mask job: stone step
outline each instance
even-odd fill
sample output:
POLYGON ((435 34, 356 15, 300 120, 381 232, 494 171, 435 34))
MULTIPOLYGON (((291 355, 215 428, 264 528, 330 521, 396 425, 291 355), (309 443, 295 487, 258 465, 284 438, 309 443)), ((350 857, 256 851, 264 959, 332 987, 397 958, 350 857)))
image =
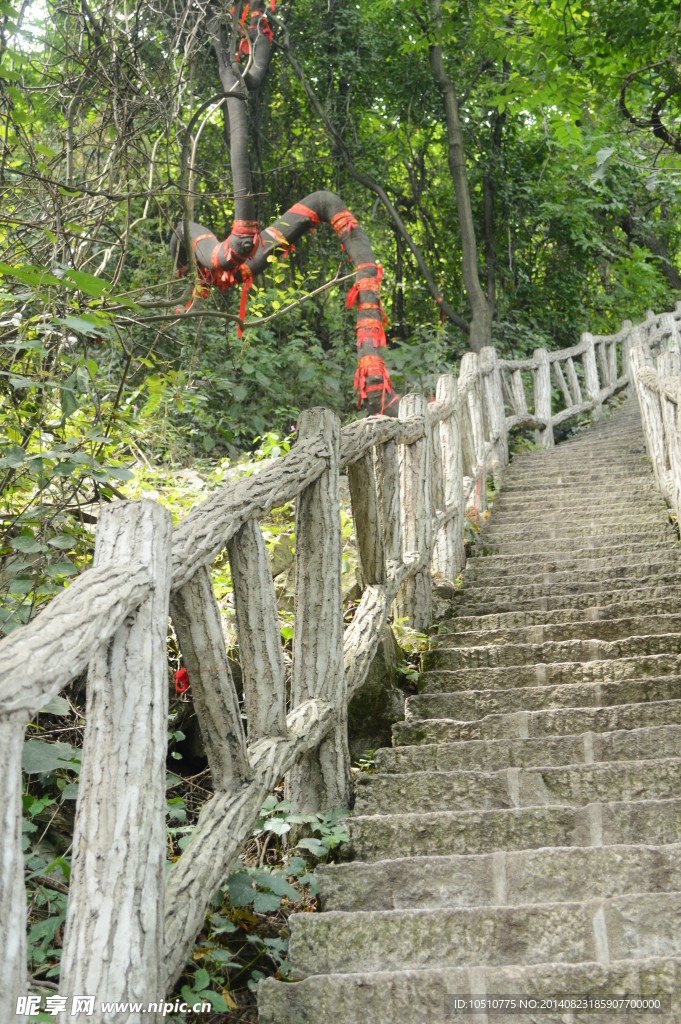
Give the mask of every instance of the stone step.
MULTIPOLYGON (((406 721, 449 718, 455 721, 474 721, 491 714, 507 714, 519 711, 536 711, 558 708, 606 707, 611 705, 677 700, 681 697, 681 679, 679 674, 641 679, 624 678, 617 682, 598 682, 590 681, 551 685, 526 685, 510 686, 505 689, 472 689, 455 692, 445 690, 422 693, 407 697, 405 704, 406 721)), ((397 729, 402 723, 396 723, 397 729)))
MULTIPOLYGON (((540 662, 472 667, 463 667, 458 662, 456 668, 441 667, 431 668, 421 674, 420 685, 422 694, 448 693, 455 694, 464 690, 506 690, 521 687, 573 685, 577 684, 616 683, 681 674, 681 657, 676 653, 646 654, 611 659, 556 662, 540 662)), ((470 650, 492 650, 487 648, 473 648, 470 650)), ((569 641, 573 644, 593 642, 569 641)))
POLYGON ((619 583, 620 588, 633 584, 640 590, 657 585, 669 586, 681 583, 681 563, 677 558, 667 557, 660 561, 647 563, 643 569, 639 564, 603 566, 595 569, 541 571, 541 564, 535 573, 513 575, 509 572, 480 576, 479 582, 464 575, 462 593, 475 589, 481 593, 497 592, 495 596, 499 596, 499 592, 525 590, 528 596, 537 596, 537 588, 561 593, 592 592, 594 588, 610 589, 612 584, 619 583))
POLYGON ((289 919, 290 936, 289 955, 294 978, 323 973, 392 970, 411 968, 512 964, 520 960, 525 964, 559 961, 566 963, 592 962, 652 956, 681 956, 681 892, 659 894, 631 895, 574 903, 558 903, 509 907, 379 911, 369 914, 335 911, 322 914, 292 914, 289 919))
POLYGON ((542 531, 557 528, 572 531, 584 530, 590 533, 597 529, 616 531, 625 529, 629 532, 638 529, 645 537, 648 526, 662 525, 668 518, 668 510, 661 507, 637 510, 630 508, 625 509, 618 513, 608 509, 602 512, 594 511, 586 513, 583 506, 571 507, 539 513, 530 506, 500 513, 489 527, 491 533, 493 528, 509 533, 526 530, 529 536, 536 536, 542 531))
MULTIPOLYGON (((623 731, 632 732, 649 728, 672 728, 681 724, 681 698, 587 707, 561 707, 531 711, 524 710, 489 714, 472 720, 460 720, 449 718, 412 719, 393 724, 394 741, 400 745, 397 750, 403 752, 409 749, 409 745, 436 745, 457 744, 464 741, 497 740, 522 740, 527 743, 533 738, 576 736, 587 745, 591 734, 596 745, 598 734, 605 733, 617 734, 623 731)), ((676 687, 675 694, 681 697, 681 688, 676 687)))
POLYGON ((559 559, 552 559, 538 551, 534 559, 502 558, 468 558, 463 578, 463 586, 469 588, 473 585, 486 586, 495 585, 500 582, 508 586, 517 586, 538 580, 548 582, 573 582, 575 576, 588 581, 607 579, 638 577, 644 564, 648 575, 673 571, 681 574, 681 548, 678 544, 646 550, 645 554, 625 552, 621 549, 614 549, 610 556, 595 557, 589 554, 568 556, 566 552, 559 559))
POLYGON ((524 588, 513 588, 507 592, 500 588, 495 595, 490 595, 489 589, 476 593, 474 589, 457 591, 452 604, 456 618, 480 617, 495 614, 517 613, 545 611, 550 612, 567 610, 576 611, 611 608, 615 609, 629 601, 642 602, 662 613, 674 607, 678 596, 678 587, 673 584, 661 585, 649 579, 646 586, 628 587, 613 587, 607 590, 599 590, 596 586, 581 593, 572 589, 567 591, 542 593, 541 586, 529 593, 524 588))
MULTIPOLYGON (((681 583, 681 571, 674 569, 673 564, 669 571, 648 575, 648 567, 637 577, 633 567, 624 575, 602 576, 589 580, 580 580, 569 574, 562 580, 555 577, 559 574, 547 574, 538 582, 533 582, 531 577, 517 577, 510 584, 494 586, 463 587, 455 599, 455 608, 468 609, 475 607, 483 607, 490 611, 524 607, 541 598, 581 598, 591 595, 605 598, 615 590, 625 593, 639 592, 651 598, 661 589, 678 588, 681 583)), ((581 607, 572 600, 563 601, 572 607, 581 607)), ((554 604, 546 606, 550 608, 559 606, 554 604)), ((590 603, 598 604, 599 600, 590 603)))
POLYGON ((424 655, 424 669, 429 670, 439 668, 459 670, 466 668, 477 669, 561 664, 569 662, 575 667, 583 662, 610 661, 622 661, 643 656, 668 655, 681 655, 681 632, 627 637, 611 640, 589 639, 576 639, 548 641, 543 643, 495 643, 483 646, 454 645, 458 638, 443 638, 436 648, 424 655))
POLYGON ((675 711, 680 724, 666 724, 661 726, 624 728, 602 733, 589 730, 583 733, 552 736, 513 738, 431 743, 378 749, 373 758, 380 773, 399 773, 425 771, 456 772, 497 772, 505 769, 614 763, 679 757, 681 753, 681 700, 675 711))
POLYGON ((600 544, 608 542, 611 537, 622 534, 635 535, 641 540, 678 539, 666 515, 653 514, 645 521, 637 520, 632 523, 625 519, 610 520, 603 525, 587 521, 582 517, 573 524, 565 523, 562 528, 559 521, 553 524, 535 526, 530 518, 526 516, 524 521, 513 525, 497 527, 496 522, 488 520, 483 525, 478 544, 512 544, 537 545, 540 550, 547 550, 555 545, 573 545, 580 548, 591 543, 600 544))
POLYGON ((531 508, 541 514, 552 511, 558 511, 565 507, 581 508, 586 515, 610 510, 614 513, 628 508, 646 510, 651 507, 661 507, 660 493, 655 491, 652 478, 643 483, 630 483, 629 478, 623 477, 620 482, 610 481, 607 486, 622 487, 620 493, 616 495, 611 492, 604 493, 605 484, 598 485, 594 484, 579 486, 562 484, 559 479, 553 484, 546 481, 542 488, 534 486, 505 481, 502 489, 494 498, 492 508, 494 514, 504 514, 512 509, 531 508))
POLYGON ((513 628, 469 630, 455 633, 450 629, 443 629, 432 639, 436 645, 445 649, 467 647, 476 647, 506 644, 513 646, 521 644, 540 645, 553 641, 591 640, 610 641, 639 636, 649 636, 665 633, 681 633, 681 615, 657 615, 570 622, 539 624, 513 628))
POLYGON ((406 773, 359 773, 355 779, 355 813, 359 815, 389 815, 395 807, 405 812, 454 811, 553 806, 583 806, 591 803, 673 799, 678 792, 681 773, 681 758, 642 761, 624 761, 612 764, 567 765, 555 767, 524 768, 512 767, 496 772, 424 770, 406 773))
POLYGON ((562 624, 567 625, 608 622, 613 620, 638 618, 651 620, 666 615, 668 607, 663 609, 659 600, 633 600, 625 602, 584 608, 565 607, 552 610, 515 611, 469 616, 455 615, 439 623, 437 636, 449 635, 466 637, 468 633, 486 632, 490 635, 496 631, 529 628, 536 626, 556 627, 562 624))
POLYGON ((654 495, 654 478, 649 466, 642 466, 638 469, 624 463, 615 468, 607 462, 599 467, 586 466, 562 469, 558 466, 546 467, 542 469, 521 469, 512 462, 504 480, 504 487, 502 495, 512 494, 517 489, 527 487, 533 489, 548 490, 552 487, 587 489, 591 486, 618 490, 621 484, 626 491, 631 486, 641 487, 646 486, 654 495))
POLYGON ((541 551, 531 550, 526 541, 514 542, 486 542, 484 532, 473 548, 471 555, 472 560, 490 560, 501 566, 506 562, 517 564, 536 564, 538 560, 558 560, 564 558, 600 558, 607 557, 612 553, 618 560, 620 554, 637 555, 644 558, 648 552, 678 551, 679 545, 673 530, 661 529, 659 539, 642 538, 640 534, 624 534, 586 538, 576 547, 574 539, 566 539, 561 542, 556 541, 549 547, 542 547, 541 551))
POLYGON ((261 981, 258 992, 259 1024, 320 1024, 320 1006, 325 1020, 346 1024, 451 1024, 458 1021, 474 1024, 507 1024, 516 1020, 521 1024, 571 1024, 577 1020, 597 1024, 618 1024, 626 1019, 639 1024, 678 1024, 681 1017, 681 958, 659 957, 604 964, 589 962, 576 964, 546 963, 524 966, 462 967, 454 964, 443 970, 428 969, 317 975, 292 984, 269 979, 261 981), (629 996, 664 1001, 663 1012, 640 1013, 627 1017, 611 1010, 604 1014, 592 1009, 582 1017, 565 1010, 547 1012, 540 1002, 578 994, 603 999, 629 996), (457 1008, 457 1000, 485 995, 516 996, 533 1008, 521 1014, 505 1012, 469 1015, 457 1008))
POLYGON ((319 886, 319 901, 324 911, 340 910, 369 912, 409 908, 432 909, 441 907, 492 906, 578 901, 612 897, 629 893, 681 892, 681 844, 663 846, 632 845, 595 847, 577 850, 569 848, 550 848, 469 855, 448 855, 428 857, 403 857, 366 864, 358 861, 333 865, 319 865, 315 871, 319 886))
POLYGON ((421 694, 449 693, 455 695, 463 690, 495 690, 508 691, 515 688, 543 686, 565 686, 603 684, 616 684, 639 681, 671 675, 677 677, 681 674, 681 656, 672 653, 634 656, 629 658, 598 660, 586 660, 582 662, 536 662, 532 664, 507 665, 476 668, 433 668, 421 674, 421 694))
POLYGON ((477 854, 500 850, 519 850, 549 847, 585 847, 639 843, 644 836, 647 844, 658 845, 681 842, 681 798, 661 801, 614 802, 576 807, 557 806, 469 811, 437 811, 417 814, 394 811, 389 815, 355 816, 346 820, 350 839, 347 853, 354 860, 373 861, 408 856, 437 856, 445 849, 451 854, 477 854))

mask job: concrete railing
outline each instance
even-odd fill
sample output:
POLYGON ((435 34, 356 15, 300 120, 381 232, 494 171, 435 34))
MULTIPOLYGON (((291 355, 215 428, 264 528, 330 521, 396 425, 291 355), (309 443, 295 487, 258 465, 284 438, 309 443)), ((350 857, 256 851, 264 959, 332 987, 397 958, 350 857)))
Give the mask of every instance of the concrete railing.
POLYGON ((681 518, 681 327, 678 317, 666 314, 658 318, 659 322, 653 330, 644 330, 650 321, 632 330, 630 357, 633 381, 640 406, 646 444, 658 487, 669 504, 678 522, 681 518))

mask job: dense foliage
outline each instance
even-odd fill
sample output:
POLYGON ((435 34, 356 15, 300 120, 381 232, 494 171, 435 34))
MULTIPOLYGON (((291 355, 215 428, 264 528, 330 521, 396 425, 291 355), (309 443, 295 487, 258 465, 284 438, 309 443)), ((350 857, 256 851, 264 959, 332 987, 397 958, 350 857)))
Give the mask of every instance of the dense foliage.
MULTIPOLYGON (((288 431, 300 407, 321 403, 350 410, 354 336, 341 285, 298 301, 348 267, 327 229, 303 240, 290 260, 273 264, 251 293, 244 340, 237 340, 234 322, 238 297, 215 294, 183 319, 173 312, 186 298, 186 287, 173 278, 167 245, 169 229, 183 210, 225 237, 232 219, 229 160, 216 64, 206 26, 207 13, 230 6, 204 0, 125 4, 113 0, 0 4, 0 93, 3 103, 0 298, 3 537, 6 629, 18 624, 67 580, 90 550, 91 507, 124 491, 130 476, 238 454, 269 429, 288 431)), ((427 59, 437 45, 457 96, 480 280, 493 315, 492 338, 502 352, 519 356, 540 344, 556 347, 572 343, 586 326, 597 332, 673 303, 679 277, 678 77, 675 12, 669 4, 519 2, 400 4, 301 1, 276 8, 274 57, 264 88, 249 100, 252 163, 259 219, 264 224, 306 193, 322 187, 338 191, 367 228, 384 267, 393 375, 398 388, 425 387, 466 348, 469 311, 461 275, 462 254, 442 97, 427 59), (419 266, 426 267, 452 314, 444 323, 419 266)))

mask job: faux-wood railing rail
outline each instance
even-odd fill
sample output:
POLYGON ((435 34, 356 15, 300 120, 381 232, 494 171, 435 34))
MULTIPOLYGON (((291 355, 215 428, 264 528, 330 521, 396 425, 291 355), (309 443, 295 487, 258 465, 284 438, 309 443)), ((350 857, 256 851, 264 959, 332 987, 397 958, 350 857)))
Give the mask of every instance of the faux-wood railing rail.
MULTIPOLYGON (((439 378, 434 402, 413 394, 401 399, 398 421, 374 416, 341 429, 336 415, 318 408, 301 413, 295 449, 207 499, 173 529, 168 512, 152 501, 118 502, 102 509, 97 529, 94 564, 27 625, 0 642, 0 778, 3 828, 0 850, 0 1019, 14 1019, 17 997, 27 992, 24 869, 21 844, 21 756, 26 725, 72 679, 88 668, 86 727, 76 814, 72 868, 62 963, 61 993, 95 995, 96 1012, 67 1020, 102 1021, 99 1000, 161 1001, 183 968, 212 898, 251 831, 266 796, 287 772, 292 797, 301 810, 324 809, 348 803, 350 772, 346 726, 348 701, 362 687, 391 609, 420 630, 431 624, 431 572, 454 580, 464 566, 464 519, 467 506, 485 510, 487 472, 499 483, 508 462, 508 430, 517 425, 534 427, 541 444, 553 444, 553 427, 575 413, 599 409, 605 399, 628 382, 633 328, 627 323, 619 334, 597 339, 585 334, 577 347, 561 352, 536 351, 531 360, 499 361, 493 348, 463 356, 459 378, 447 374, 439 378), (191 695, 201 728, 214 790, 182 855, 166 871, 164 810, 168 699, 167 628, 170 611, 191 681, 191 695), (258 519, 296 498, 296 583, 292 675, 288 702, 274 587, 258 519), (228 662, 209 566, 227 548, 231 566, 248 730, 246 737, 228 662), (343 630, 339 473, 347 468, 364 591, 352 622, 343 630), (532 411, 527 407, 526 377, 533 383, 532 411), (560 392, 552 397, 551 368, 560 392)), ((673 314, 649 317, 637 330, 647 339, 661 330, 676 331, 681 307, 673 314)), ((125 1013, 126 1024, 143 1018, 125 1013)))

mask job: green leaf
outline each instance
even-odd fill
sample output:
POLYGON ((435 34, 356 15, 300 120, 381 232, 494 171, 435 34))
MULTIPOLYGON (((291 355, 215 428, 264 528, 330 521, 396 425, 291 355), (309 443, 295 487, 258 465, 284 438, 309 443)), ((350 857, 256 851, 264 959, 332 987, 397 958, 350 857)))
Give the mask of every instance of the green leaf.
POLYGON ((79 271, 72 269, 65 270, 65 276, 76 285, 81 292, 93 297, 98 297, 108 290, 110 284, 95 276, 79 271))
POLYGON ((22 769, 29 774, 45 774, 60 769, 78 770, 80 763, 81 751, 70 744, 64 742, 50 743, 39 740, 28 740, 24 745, 22 755, 22 769))
POLYGON ((269 893, 257 892, 253 902, 253 908, 256 913, 270 913, 278 910, 282 899, 278 896, 269 893))
POLYGON ((45 571, 48 577, 52 579, 59 576, 73 576, 78 575, 79 571, 77 567, 70 561, 63 561, 51 563, 47 566, 45 571))
POLYGON ((28 265, 24 265, 20 267, 15 267, 0 261, 0 275, 10 276, 21 282, 29 285, 34 288, 39 288, 42 286, 72 287, 72 283, 49 273, 43 268, 36 266, 28 265))
POLYGON ((227 886, 231 906, 235 907, 239 907, 251 905, 255 898, 256 892, 254 887, 252 878, 244 871, 238 871, 231 874, 227 881, 227 886))
POLYGON ((62 324, 71 330, 87 336, 98 336, 109 331, 110 329, 108 324, 103 322, 94 316, 71 316, 56 318, 56 321, 62 324))
POLYGON ((21 551, 25 553, 37 553, 45 551, 46 547, 37 541, 33 536, 23 534, 14 538, 10 542, 11 546, 14 550, 21 551))
POLYGON ((319 840, 312 838, 304 838, 299 841, 296 848, 307 850, 314 856, 318 858, 327 856, 328 852, 328 847, 319 840))
POLYGON ((3 464, 9 468, 17 468, 22 465, 26 458, 26 453, 23 448, 17 445, 13 445, 8 448, 2 460, 3 464))
POLYGON ((66 699, 57 695, 50 700, 41 710, 41 713, 46 713, 59 716, 68 715, 70 712, 70 705, 66 699))
POLYGON ((48 540, 48 546, 63 550, 68 550, 74 547, 76 542, 75 538, 69 534, 60 534, 48 540))
POLYGON ((210 983, 210 977, 208 973, 205 969, 201 968, 194 974, 194 989, 197 991, 207 988, 210 983))

